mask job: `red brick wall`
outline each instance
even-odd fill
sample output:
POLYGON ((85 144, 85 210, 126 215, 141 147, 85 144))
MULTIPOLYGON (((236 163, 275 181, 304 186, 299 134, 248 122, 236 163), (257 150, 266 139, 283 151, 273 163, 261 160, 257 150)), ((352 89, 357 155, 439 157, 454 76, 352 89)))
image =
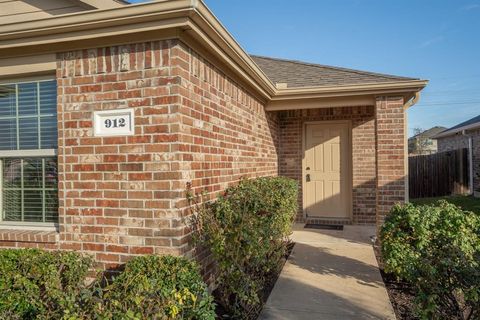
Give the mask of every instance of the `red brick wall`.
POLYGON ((405 163, 406 149, 405 136, 405 123, 404 102, 402 97, 378 97, 376 103, 376 117, 377 153, 377 226, 381 226, 385 217, 395 203, 406 201, 406 170, 405 163))
POLYGON ((273 175, 278 174, 278 160, 277 156, 278 134, 279 127, 276 115, 267 113, 264 109, 264 104, 256 98, 223 71, 214 66, 194 51, 185 45, 179 45, 174 48, 175 55, 182 61, 173 71, 181 80, 181 85, 175 88, 175 93, 181 96, 181 104, 178 115, 181 131, 179 139, 182 143, 181 156, 185 166, 184 170, 189 171, 190 175, 183 180, 191 181, 194 191, 206 190, 210 192, 217 192, 238 181, 243 177, 251 177, 273 175))
POLYGON ((179 85, 180 79, 172 75, 172 66, 177 62, 171 52, 176 41, 157 41, 145 43, 77 51, 58 54, 57 72, 58 94, 58 125, 59 141, 58 156, 59 188, 59 233, 46 232, 39 236, 38 232, 14 231, 2 236, 9 239, 3 245, 23 247, 34 246, 84 251, 94 256, 101 266, 113 269, 133 255, 153 253, 182 254, 175 238, 182 236, 182 230, 175 227, 178 212, 172 199, 181 195, 172 193, 173 180, 183 176, 178 153, 178 127, 176 120, 180 98, 172 88, 179 85), (93 111, 132 108, 135 112, 135 135, 118 137, 93 137, 93 111))
POLYGON ((404 200, 403 155, 403 101, 399 99, 379 99, 376 106, 378 121, 375 127, 374 107, 332 108, 283 112, 265 112, 263 103, 237 81, 228 70, 220 70, 190 48, 178 41, 170 40, 59 53, 57 70, 58 92, 60 230, 58 234, 54 232, 0 231, 0 245, 11 247, 38 247, 80 250, 93 255, 104 268, 115 268, 134 255, 152 253, 163 254, 196 255, 208 265, 208 254, 192 251, 186 219, 190 212, 185 199, 186 184, 190 181, 195 192, 207 190, 211 198, 243 177, 267 176, 281 174, 301 181, 302 124, 307 121, 348 119, 352 121, 353 163, 353 222, 361 224, 375 222, 375 209, 383 215, 395 201, 404 200), (93 111, 132 108, 135 112, 135 135, 126 137, 93 137, 93 111), (381 178, 376 181, 376 171, 381 178), (375 146, 379 153, 376 160, 375 146))
MULTIPOLYGON (((375 137, 374 106, 368 107, 344 107, 286 111, 279 112, 280 120, 280 174, 297 180, 301 187, 302 177, 302 131, 306 121, 350 120, 352 128, 353 196, 353 213, 352 222, 358 224, 370 224, 375 223, 376 196, 375 137)), ((299 207, 297 220, 303 220, 301 190, 300 188, 299 207)))
POLYGON ((60 54, 57 71, 59 98, 59 166, 60 194, 60 248, 80 250, 91 254, 108 268, 124 262, 132 255, 155 253, 182 254, 174 239, 184 232, 176 228, 177 211, 172 200, 180 195, 172 193, 173 180, 182 176, 179 156, 175 144, 178 140, 178 128, 175 117, 180 99, 174 92, 174 87, 179 85, 180 79, 172 74, 172 67, 176 62, 172 52, 175 42, 171 41, 152 42, 79 51, 60 54), (94 137, 92 125, 93 111, 118 109, 135 108, 135 135, 126 137, 94 137))
POLYGON ((0 229, 0 248, 33 248, 54 249, 58 249, 58 235, 56 232, 41 230, 34 231, 23 229, 15 230, 11 230, 11 227, 5 227, 5 229, 0 229))
POLYGON ((105 268, 114 268, 134 255, 153 253, 186 254, 191 251, 189 229, 184 218, 188 213, 185 191, 187 182, 191 182, 196 192, 207 190, 212 197, 243 177, 278 175, 278 123, 276 114, 266 114, 263 104, 224 72, 215 67, 183 44, 171 40, 60 53, 57 66, 58 96, 60 231, 58 235, 54 232, 7 231, 0 233, 0 245, 11 247, 38 247, 80 250, 90 254, 105 268), (126 137, 93 137, 93 111, 135 108, 135 135, 126 137))
MULTIPOLYGON (((274 176, 278 174, 278 118, 276 114, 267 113, 264 109, 264 105, 247 90, 232 79, 226 71, 220 70, 187 46, 179 45, 174 48, 174 53, 181 61, 173 71, 181 80, 181 85, 176 87, 174 93, 181 97, 177 120, 181 128, 179 136, 179 156, 185 174, 172 188, 174 193, 184 195, 186 183, 190 181, 195 194, 206 190, 212 198, 230 185, 237 183, 242 178, 265 176, 274 176)), ((207 253, 201 249, 193 253, 201 260, 207 275, 211 261, 207 253)), ((184 197, 179 197, 174 201, 184 217, 191 213, 188 208, 184 197)), ((186 250, 190 250, 190 234, 177 241, 186 250)))

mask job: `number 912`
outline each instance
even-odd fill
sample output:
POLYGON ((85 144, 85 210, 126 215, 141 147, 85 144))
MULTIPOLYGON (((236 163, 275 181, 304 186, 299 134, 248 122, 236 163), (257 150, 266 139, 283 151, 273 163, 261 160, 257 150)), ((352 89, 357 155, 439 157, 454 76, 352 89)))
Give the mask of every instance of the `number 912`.
POLYGON ((117 119, 106 119, 104 123, 106 128, 114 128, 125 127, 126 125, 126 120, 123 118, 119 118, 117 119))

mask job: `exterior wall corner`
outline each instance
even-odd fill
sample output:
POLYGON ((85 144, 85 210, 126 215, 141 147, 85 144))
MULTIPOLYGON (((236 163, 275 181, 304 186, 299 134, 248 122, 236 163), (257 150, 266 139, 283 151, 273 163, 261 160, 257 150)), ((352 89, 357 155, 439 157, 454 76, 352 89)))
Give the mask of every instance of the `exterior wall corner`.
POLYGON ((376 143, 377 181, 377 228, 380 228, 393 205, 397 203, 404 203, 407 199, 406 189, 407 177, 407 168, 405 164, 406 152, 407 147, 405 138, 406 132, 405 120, 404 97, 386 96, 376 97, 375 120, 376 143))

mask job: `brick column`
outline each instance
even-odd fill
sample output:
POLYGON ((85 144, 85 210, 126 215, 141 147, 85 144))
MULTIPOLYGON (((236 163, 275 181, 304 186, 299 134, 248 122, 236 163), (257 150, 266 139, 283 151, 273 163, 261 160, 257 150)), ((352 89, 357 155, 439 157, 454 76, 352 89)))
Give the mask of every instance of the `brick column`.
POLYGON ((394 204, 400 202, 405 202, 406 196, 406 170, 405 159, 406 155, 405 150, 406 146, 405 139, 405 128, 404 101, 403 97, 389 97, 384 96, 376 98, 376 147, 377 169, 377 227, 381 226, 386 216, 394 204))

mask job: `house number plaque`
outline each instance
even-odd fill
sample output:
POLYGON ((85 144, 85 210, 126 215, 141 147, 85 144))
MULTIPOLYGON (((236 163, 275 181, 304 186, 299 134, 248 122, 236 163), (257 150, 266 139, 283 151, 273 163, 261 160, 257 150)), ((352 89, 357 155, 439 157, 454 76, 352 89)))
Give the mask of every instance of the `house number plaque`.
POLYGON ((120 110, 116 110, 98 111, 94 112, 94 132, 95 136, 125 136, 134 134, 134 109, 122 109, 120 110))

